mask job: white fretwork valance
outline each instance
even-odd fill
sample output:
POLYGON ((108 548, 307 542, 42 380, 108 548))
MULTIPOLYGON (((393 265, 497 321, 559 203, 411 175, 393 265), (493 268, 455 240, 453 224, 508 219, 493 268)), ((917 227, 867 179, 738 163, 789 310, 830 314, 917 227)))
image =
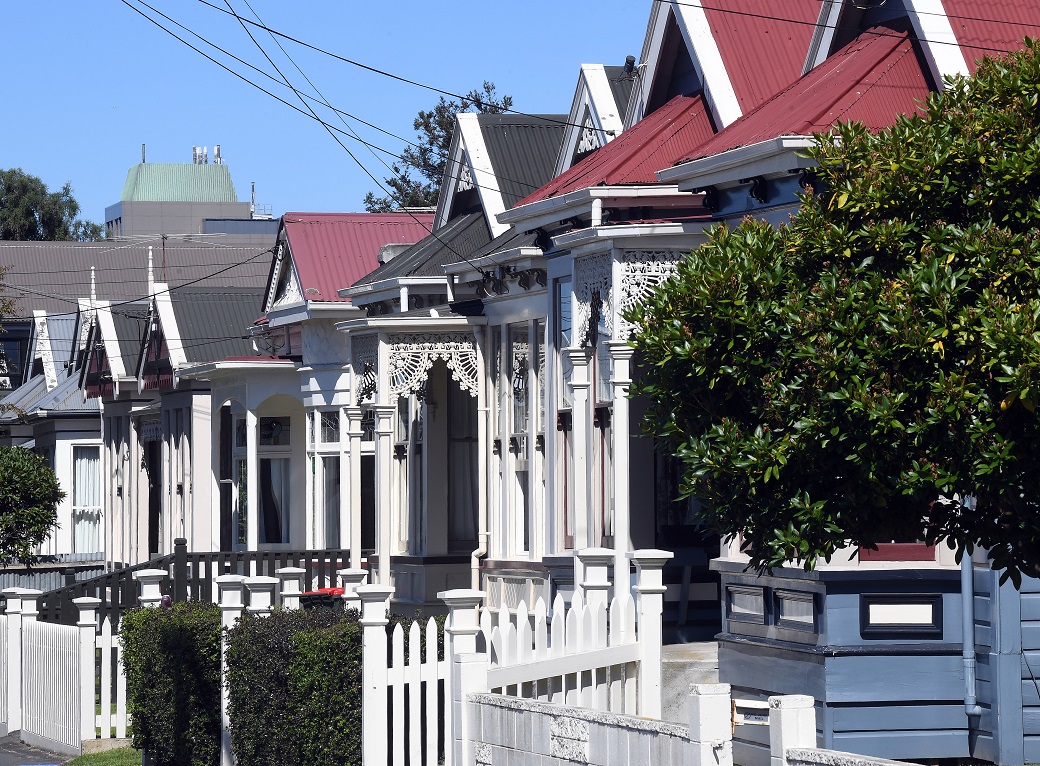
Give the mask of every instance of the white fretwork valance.
POLYGON ((477 356, 475 339, 471 333, 434 333, 394 334, 389 336, 389 350, 388 373, 391 396, 403 396, 421 393, 425 387, 429 372, 436 360, 444 360, 452 377, 462 389, 475 398, 478 393, 477 356))
POLYGON ((645 300, 656 287, 676 273, 678 264, 687 251, 673 250, 625 250, 619 258, 621 269, 618 303, 618 327, 614 337, 619 340, 627 340, 634 327, 623 318, 625 312, 633 306, 645 300))
POLYGON ((576 301, 577 322, 575 326, 577 333, 577 342, 583 344, 593 330, 589 325, 593 312, 593 303, 597 305, 598 318, 603 320, 607 336, 602 340, 607 340, 612 332, 613 319, 612 262, 611 254, 607 252, 574 260, 574 290, 576 301))
POLYGON ((375 400, 378 384, 378 335, 373 334, 364 336, 356 336, 351 339, 351 366, 353 373, 353 389, 355 405, 359 405, 370 400, 375 400))

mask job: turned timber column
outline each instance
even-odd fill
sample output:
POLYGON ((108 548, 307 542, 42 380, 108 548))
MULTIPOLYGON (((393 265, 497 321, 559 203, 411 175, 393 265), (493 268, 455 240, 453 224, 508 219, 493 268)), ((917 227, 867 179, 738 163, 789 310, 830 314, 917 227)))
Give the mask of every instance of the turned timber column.
POLYGON ((631 549, 630 528, 630 493, 629 480, 630 418, 628 393, 631 382, 631 361, 635 350, 626 341, 616 340, 607 343, 613 363, 612 389, 613 397, 613 458, 614 534, 614 580, 615 592, 630 591, 631 585, 629 560, 627 554, 631 549))
POLYGON ((254 410, 247 409, 245 415, 246 433, 247 489, 246 493, 247 533, 247 550, 255 551, 259 550, 259 531, 260 525, 258 479, 259 470, 258 455, 258 419, 254 410))
POLYGON ((388 404, 373 405, 376 419, 376 485, 375 489, 378 566, 378 584, 386 586, 390 585, 390 553, 392 540, 393 504, 391 485, 393 462, 393 417, 396 406, 388 404))
POLYGON ((343 408, 347 421, 349 480, 349 499, 348 504, 349 512, 348 539, 345 541, 349 549, 350 569, 360 569, 362 553, 361 466, 362 425, 363 411, 361 407, 352 406, 343 408))
MULTIPOLYGON (((588 457, 590 418, 589 414, 590 362, 591 350, 581 347, 568 347, 565 352, 572 366, 571 385, 572 395, 573 498, 575 526, 574 531, 573 550, 577 551, 590 547, 592 543, 589 532, 591 519, 589 511, 590 487, 590 466, 588 457)), ((584 572, 579 558, 575 555, 575 586, 584 581, 584 572)))

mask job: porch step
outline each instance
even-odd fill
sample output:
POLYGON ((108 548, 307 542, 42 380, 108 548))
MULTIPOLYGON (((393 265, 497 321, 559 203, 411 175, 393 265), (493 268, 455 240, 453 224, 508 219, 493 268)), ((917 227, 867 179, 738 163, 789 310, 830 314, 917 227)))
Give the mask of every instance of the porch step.
POLYGON ((673 644, 662 646, 662 718, 666 721, 687 724, 686 702, 691 684, 700 683, 718 683, 718 644, 715 640, 680 644, 673 644))

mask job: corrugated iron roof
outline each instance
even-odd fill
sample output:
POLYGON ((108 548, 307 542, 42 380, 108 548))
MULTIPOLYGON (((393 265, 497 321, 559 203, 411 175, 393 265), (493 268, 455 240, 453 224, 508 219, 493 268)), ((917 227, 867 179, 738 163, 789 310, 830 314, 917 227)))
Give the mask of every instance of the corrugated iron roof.
POLYGON ((237 202, 238 199, 227 164, 145 163, 141 163, 130 168, 120 198, 121 202, 155 201, 164 202, 237 202))
POLYGON ((196 364, 221 360, 234 356, 248 356, 252 350, 251 342, 246 339, 246 334, 263 302, 263 288, 231 288, 189 287, 171 293, 171 303, 187 362, 196 364))
POLYGON ((987 55, 992 56, 1001 51, 1021 50, 1023 37, 1040 37, 1040 5, 1034 0, 990 0, 982 5, 976 0, 943 0, 950 23, 972 73, 975 69, 977 60, 987 55))
MULTIPOLYGON (((148 292, 148 245, 117 241, 91 242, 0 242, 0 266, 6 269, 0 280, 5 295, 14 299, 16 304, 12 317, 30 317, 33 309, 42 309, 51 314, 76 314, 78 299, 88 299, 91 288, 91 266, 95 267, 97 296, 99 300, 123 301, 143 298, 148 292)), ((153 243, 154 280, 168 283, 175 290, 188 282, 199 280, 206 286, 262 287, 267 280, 272 256, 270 250, 253 245, 183 244, 171 239, 164 246, 158 238, 153 243)))
POLYGON ((785 135, 809 135, 827 130, 839 121, 860 121, 869 129, 878 130, 890 126, 898 115, 917 112, 929 93, 929 80, 922 68, 906 29, 897 24, 892 27, 877 27, 864 32, 841 50, 751 113, 738 120, 681 161, 686 162, 785 135))
POLYGON ((44 376, 38 375, 16 388, 6 393, 2 400, 4 411, 0 413, 0 421, 16 421, 21 417, 22 413, 31 409, 39 401, 46 396, 48 392, 44 376))
POLYGON ((398 243, 416 243, 428 235, 433 228, 433 214, 373 213, 286 213, 282 220, 305 300, 340 301, 336 291, 352 285, 379 266, 378 255, 382 245, 398 243))
POLYGON ((765 9, 762 0, 725 0, 724 4, 706 3, 703 8, 742 112, 746 114, 801 76, 807 52, 820 11, 820 0, 786 0, 776 6, 779 10, 765 9))
POLYGON ((552 177, 566 129, 567 115, 480 114, 478 121, 506 208, 510 208, 523 198, 538 189, 552 177))
POLYGON ((565 172, 517 204, 522 205, 581 189, 602 185, 647 184, 656 182, 655 171, 673 164, 680 158, 692 152, 715 134, 704 100, 698 95, 693 97, 677 96, 606 145, 598 149, 565 172))
POLYGON ((471 258, 473 253, 484 247, 492 238, 483 212, 479 210, 456 217, 439 229, 355 283, 359 285, 373 284, 388 279, 418 276, 443 276, 443 266, 466 258, 471 258))
POLYGON ((100 398, 94 397, 84 400, 80 388, 78 375, 73 375, 64 379, 49 393, 38 402, 32 410, 37 411, 59 412, 68 415, 88 415, 100 413, 100 398))

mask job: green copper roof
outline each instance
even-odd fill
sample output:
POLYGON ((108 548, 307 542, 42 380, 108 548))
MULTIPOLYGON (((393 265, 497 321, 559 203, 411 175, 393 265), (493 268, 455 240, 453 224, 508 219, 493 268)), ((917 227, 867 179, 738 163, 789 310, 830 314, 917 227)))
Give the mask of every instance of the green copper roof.
POLYGON ((120 199, 124 202, 150 201, 169 202, 237 202, 238 198, 226 164, 142 163, 130 168, 120 199))

